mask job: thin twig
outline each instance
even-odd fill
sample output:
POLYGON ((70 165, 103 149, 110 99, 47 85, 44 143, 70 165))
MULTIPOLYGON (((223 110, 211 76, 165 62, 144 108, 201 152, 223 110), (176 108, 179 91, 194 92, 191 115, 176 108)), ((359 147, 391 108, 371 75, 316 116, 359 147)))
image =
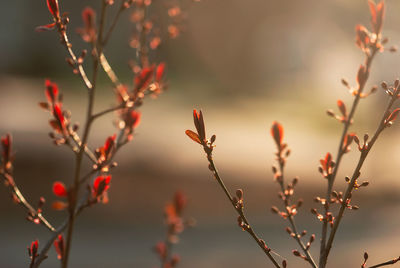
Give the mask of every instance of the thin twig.
POLYGON ((122 103, 122 104, 109 108, 92 115, 92 118, 93 120, 108 113, 120 110, 126 108, 126 107, 125 103, 122 103))
POLYGON ((0 174, 6 181, 10 183, 9 188, 16 197, 21 205, 28 211, 28 213, 38 218, 43 225, 49 230, 53 232, 56 230, 48 221, 44 216, 35 209, 33 207, 25 198, 22 193, 19 189, 14 180, 12 176, 12 175, 2 172, 0 172, 0 174))
POLYGON ((125 6, 125 0, 121 0, 121 4, 117 13, 114 18, 110 27, 105 35, 104 39, 102 41, 102 45, 103 47, 107 44, 116 25, 119 20, 120 17, 123 12, 123 11, 127 9, 125 6))
POLYGON ((271 253, 272 252, 273 252, 270 248, 266 246, 265 242, 262 241, 253 230, 242 209, 238 209, 231 195, 226 187, 217 170, 213 161, 211 153, 206 156, 210 165, 210 169, 212 172, 217 181, 221 187, 234 208, 241 218, 246 225, 245 229, 253 238, 268 257, 274 265, 275 267, 280 268, 280 266, 274 258, 271 253))
POLYGON ((371 266, 368 268, 375 268, 385 266, 394 264, 398 262, 399 260, 400 262, 400 257, 397 258, 383 263, 382 263, 371 266))
MULTIPOLYGON (((309 251, 301 240, 300 235, 297 230, 297 228, 294 217, 293 217, 289 211, 287 211, 288 217, 288 219, 292 228, 292 232, 295 234, 294 238, 297 242, 306 256, 308 261, 312 267, 317 268, 317 266, 314 260, 309 251)), ((281 180, 279 180, 279 184, 281 188, 282 193, 286 192, 285 191, 284 184, 284 162, 280 160, 278 160, 279 163, 281 180)), ((287 197, 283 200, 285 207, 285 208, 290 207, 290 206, 289 202, 287 197)), ((281 153, 278 153, 280 158, 281 153)))

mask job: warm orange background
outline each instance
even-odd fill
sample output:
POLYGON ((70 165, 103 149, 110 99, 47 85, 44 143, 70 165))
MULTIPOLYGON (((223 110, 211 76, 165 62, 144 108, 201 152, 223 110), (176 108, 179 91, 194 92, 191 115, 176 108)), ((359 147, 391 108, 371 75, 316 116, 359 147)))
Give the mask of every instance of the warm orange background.
MULTIPOLYGON (((288 178, 299 175, 301 180, 296 193, 306 201, 298 217, 299 227, 317 235, 312 252, 318 256, 320 225, 310 212, 313 196, 325 194, 326 183, 317 172, 318 162, 328 151, 335 154, 342 125, 325 115, 326 109, 335 107, 338 97, 350 105, 351 98, 339 81, 343 77, 355 85, 355 74, 364 57, 354 44, 354 27, 359 22, 369 27, 368 7, 365 0, 346 0, 324 1, 206 0, 189 6, 186 32, 177 39, 168 41, 161 49, 160 59, 167 61, 170 90, 155 100, 148 100, 142 109, 143 117, 135 140, 123 149, 117 158, 120 165, 114 172, 109 204, 88 210, 78 219, 71 259, 71 267, 154 267, 159 264, 151 248, 157 241, 164 238, 163 205, 178 188, 187 194, 189 201, 186 215, 197 219, 197 228, 185 230, 175 251, 182 256, 181 267, 269 267, 268 261, 253 241, 237 227, 235 213, 208 171, 204 152, 184 135, 184 129, 193 128, 191 112, 193 108, 201 108, 205 114, 207 133, 217 135, 215 160, 229 189, 244 188, 247 216, 268 245, 289 259, 289 267, 306 267, 305 263, 293 257, 290 251, 298 247, 284 230, 286 223, 268 210, 273 205, 281 205, 277 197, 278 186, 272 182, 271 168, 275 148, 268 129, 274 119, 285 125, 285 138, 292 150, 287 169, 288 178)), ((13 133, 16 153, 15 173, 17 182, 30 200, 37 200, 42 194, 50 203, 54 199, 50 187, 54 180, 69 181, 73 170, 73 155, 67 148, 53 146, 47 136, 49 115, 38 108, 37 102, 43 100, 44 78, 50 78, 58 83, 64 94, 65 106, 72 110, 73 120, 83 123, 86 93, 78 78, 72 74, 64 59, 66 55, 54 32, 34 33, 34 27, 50 22, 44 1, 6 1, 0 10, 0 133, 13 133)), ((399 255, 400 227, 399 126, 395 125, 384 132, 362 170, 362 179, 370 180, 370 186, 356 192, 354 202, 361 210, 348 212, 334 244, 329 267, 359 267, 365 250, 369 252, 371 265, 399 255)), ((26 248, 34 238, 44 243, 48 235, 47 230, 24 221, 24 212, 12 203, 5 188, 0 187, 0 267, 27 267, 28 259, 26 248)), ((134 57, 134 52, 127 46, 131 25, 126 15, 105 52, 125 83, 130 83, 132 77, 126 60, 134 57)), ((383 90, 361 102, 353 129, 361 138, 365 132, 373 133, 387 99, 383 90)), ((377 56, 368 85, 397 79, 400 55, 386 52, 377 56)), ((389 0, 383 34, 391 38, 389 44, 398 44, 400 39, 399 1, 389 0)), ((60 1, 62 8, 71 14, 70 33, 75 49, 80 50, 84 46, 73 30, 81 24, 80 10, 95 1, 60 1)), ((110 115, 96 124, 91 135, 93 148, 101 145, 105 138, 116 131, 110 115)), ((108 108, 114 102, 110 84, 103 76, 95 109, 108 108)), ((354 151, 346 157, 335 188, 339 191, 344 189, 344 176, 350 175, 359 154, 354 151)), ((52 212, 48 206, 46 216, 60 224, 65 216, 63 212, 52 212)), ((42 267, 57 267, 54 250, 42 267)))

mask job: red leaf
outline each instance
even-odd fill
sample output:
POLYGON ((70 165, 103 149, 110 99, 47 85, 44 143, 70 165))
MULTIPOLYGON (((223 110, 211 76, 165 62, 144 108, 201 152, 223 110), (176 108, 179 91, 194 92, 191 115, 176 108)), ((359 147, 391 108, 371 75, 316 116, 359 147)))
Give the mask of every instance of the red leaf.
POLYGON ((107 159, 111 151, 114 147, 116 138, 116 134, 115 134, 112 136, 108 137, 102 149, 103 149, 104 155, 105 158, 107 159))
POLYGON ((197 133, 194 132, 190 130, 186 130, 185 133, 189 138, 198 143, 201 144, 201 141, 197 133))
POLYGON ((187 202, 187 199, 184 193, 180 191, 177 191, 174 196, 174 203, 177 214, 180 215, 185 207, 187 202))
POLYGON ((150 66, 152 67, 143 68, 139 74, 135 77, 135 91, 139 91, 144 89, 147 88, 147 87, 151 81, 152 76, 154 72, 154 66, 150 66))
POLYGON ((400 108, 395 109, 391 114, 390 114, 386 120, 388 122, 393 122, 397 117, 400 111, 400 108))
POLYGON ((96 15, 95 11, 90 7, 85 7, 82 12, 82 19, 86 28, 86 29, 90 29, 94 28, 96 15))
POLYGON ((202 111, 198 112, 196 111, 198 110, 194 109, 193 112, 194 123, 200 140, 205 140, 206 138, 204 121, 202 111))
POLYGON ((271 129, 271 134, 275 141, 278 147, 280 148, 282 144, 284 132, 282 125, 281 126, 278 122, 274 121, 272 126, 271 129))
POLYGON ((331 174, 332 161, 332 157, 330 153, 328 152, 325 157, 325 158, 320 160, 320 162, 324 171, 327 173, 325 174, 331 174))
POLYGON ((47 5, 49 10, 53 17, 57 19, 58 17, 59 19, 59 9, 58 0, 47 0, 47 5))
POLYGON ((96 32, 96 26, 95 28, 96 22, 96 14, 94 10, 90 7, 87 7, 83 9, 82 14, 82 18, 84 26, 83 28, 79 28, 77 31, 82 37, 85 42, 93 42, 97 39, 96 32))
POLYGON ((380 33, 382 29, 383 23, 385 12, 385 10, 384 1, 381 1, 380 3, 376 5, 377 14, 376 29, 376 34, 380 34, 380 33))
POLYGON ((337 106, 338 106, 341 113, 342 113, 343 117, 347 117, 347 113, 345 105, 342 100, 338 99, 340 100, 337 100, 337 106))
POLYGON ((29 247, 29 252, 30 256, 34 259, 37 255, 38 247, 38 240, 36 240, 32 242, 30 248, 29 247))
POLYGON ((53 113, 54 116, 57 120, 60 126, 60 128, 61 130, 65 129, 65 119, 62 112, 59 104, 55 104, 54 106, 53 113))
POLYGON ((376 23, 377 18, 376 5, 373 0, 369 0, 368 3, 371 15, 371 20, 373 28, 376 23))
POLYGON ((56 24, 57 23, 53 23, 45 25, 37 26, 35 29, 36 32, 42 32, 52 30, 55 28, 56 24))
POLYGON ((131 128, 135 129, 140 123, 141 119, 141 113, 134 110, 132 112, 131 110, 130 117, 130 124, 129 124, 131 128))
POLYGON ((110 186, 109 185, 109 184, 111 180, 111 175, 106 176, 108 177, 102 176, 98 176, 95 180, 93 186, 93 197, 97 197, 96 198, 100 196, 108 190, 110 186))
POLYGON ((58 235, 58 237, 54 242, 54 246, 56 250, 57 254, 57 258, 61 260, 63 258, 64 252, 64 240, 62 235, 60 235, 62 234, 58 235))
POLYGON ((64 202, 60 201, 54 201, 52 204, 52 209, 57 210, 63 210, 67 208, 68 206, 68 204, 64 202))
POLYGON ((156 81, 159 82, 160 82, 164 74, 166 64, 164 62, 160 63, 157 67, 156 72, 156 81))
POLYGON ((57 102, 58 98, 58 92, 59 94, 58 86, 57 84, 50 81, 51 80, 46 79, 45 81, 45 85, 46 89, 45 90, 45 94, 49 104, 53 104, 57 102))
POLYGON ((7 164, 11 159, 11 147, 12 141, 11 136, 10 134, 6 134, 5 136, 1 138, 1 142, 3 151, 2 152, 3 160, 4 164, 7 164))
POLYGON ((371 23, 374 30, 374 31, 377 35, 380 34, 382 28, 385 10, 384 3, 384 1, 382 1, 378 4, 377 5, 371 0, 368 1, 371 15, 371 23))
POLYGON ((356 28, 356 42, 357 46, 361 48, 363 51, 367 49, 368 49, 370 43, 370 39, 368 30, 362 25, 357 25, 356 28))
POLYGON ((66 197, 68 196, 68 192, 65 186, 62 182, 56 181, 53 185, 53 193, 57 196, 62 197, 66 197))

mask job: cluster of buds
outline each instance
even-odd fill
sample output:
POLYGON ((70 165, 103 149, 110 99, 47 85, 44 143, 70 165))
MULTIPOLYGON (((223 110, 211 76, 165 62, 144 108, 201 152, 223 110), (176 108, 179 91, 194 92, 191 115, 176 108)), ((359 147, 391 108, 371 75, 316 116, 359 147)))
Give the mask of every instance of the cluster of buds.
POLYGON ((171 249, 170 245, 180 242, 178 235, 183 232, 186 226, 192 226, 195 222, 192 220, 183 220, 183 214, 184 210, 187 204, 187 198, 181 191, 177 191, 174 195, 172 202, 166 204, 164 212, 165 220, 167 227, 167 240, 158 242, 154 248, 154 249, 162 264, 162 268, 172 268, 177 266, 180 261, 180 257, 174 253, 173 255, 169 252, 171 249))
POLYGON ((272 206, 271 209, 272 212, 279 215, 280 216, 284 219, 287 219, 288 217, 292 217, 296 215, 298 211, 298 208, 302 205, 303 201, 300 199, 297 203, 289 206, 286 206, 285 209, 287 211, 280 211, 276 206, 272 206))
POLYGON ((357 144, 358 148, 359 151, 362 152, 368 150, 369 146, 368 141, 369 140, 369 136, 368 134, 364 134, 363 138, 363 142, 361 144, 360 140, 357 135, 354 135, 353 139, 356 144, 357 144))
POLYGON ((47 0, 47 6, 50 13, 52 17, 53 21, 52 23, 36 27, 36 31, 40 32, 43 31, 52 30, 57 28, 60 31, 65 31, 67 25, 69 21, 69 18, 68 18, 66 13, 60 15, 60 10, 58 2, 58 0, 47 0))
POLYGON ((30 247, 28 247, 28 254, 31 260, 31 265, 35 263, 37 257, 39 256, 38 251, 38 247, 39 245, 38 240, 36 240, 31 243, 30 247))
POLYGON ((94 181, 93 186, 89 186, 91 194, 88 199, 88 203, 91 204, 99 203, 99 202, 104 204, 108 203, 109 200, 108 195, 108 190, 110 187, 111 175, 102 175, 97 177, 94 181))
POLYGON ((297 250, 292 250, 292 254, 295 256, 300 258, 308 262, 309 262, 309 261, 308 257, 302 254, 297 250))
MULTIPOLYGON (((290 153, 291 152, 286 143, 283 143, 284 130, 282 125, 275 121, 274 121, 270 131, 271 135, 273 138, 276 144, 278 151, 275 153, 280 166, 283 167, 286 161, 287 157, 289 157, 290 153)), ((279 176, 279 172, 274 172, 275 175, 276 173, 276 179, 278 179, 277 176, 279 176)))
POLYGON ((318 213, 318 211, 314 208, 312 208, 311 211, 312 214, 316 216, 319 221, 325 221, 332 227, 334 223, 334 218, 335 218, 331 212, 327 212, 325 216, 322 214, 318 213))
POLYGON ((169 22, 166 29, 162 29, 157 21, 147 17, 147 11, 154 2, 150 0, 131 0, 126 2, 126 7, 133 7, 133 10, 131 14, 131 20, 135 25, 135 29, 130 42, 131 47, 145 54, 143 56, 147 57, 148 49, 155 50, 159 48, 163 41, 163 33, 166 32, 169 38, 173 39, 179 36, 183 29, 183 23, 186 19, 186 15, 179 3, 179 1, 167 1, 164 8, 166 8, 169 22), (145 43, 142 42, 144 38, 145 43))
POLYGON ((294 233, 293 231, 290 227, 286 227, 285 231, 292 237, 295 238, 297 237, 298 238, 304 237, 307 233, 307 232, 308 231, 304 230, 299 234, 296 235, 295 231, 294 233))
POLYGON ((70 112, 63 110, 62 99, 62 95, 59 91, 57 84, 47 79, 45 81, 45 94, 47 102, 40 102, 39 105, 42 108, 48 111, 52 114, 53 118, 49 122, 53 130, 49 135, 53 140, 56 145, 64 144, 67 142, 67 138, 73 130, 70 127, 70 112))
POLYGON ((172 255, 169 260, 168 257, 168 249, 166 244, 167 243, 159 241, 154 248, 154 250, 157 255, 161 261, 163 263, 162 268, 173 268, 177 266, 179 264, 180 260, 180 256, 176 254, 172 255))
MULTIPOLYGON (((86 205, 89 206, 98 203, 104 203, 102 204, 108 203, 108 190, 110 187, 111 175, 103 175, 96 177, 91 187, 89 184, 88 188, 89 196, 88 194, 86 205)), ((53 185, 53 192, 55 196, 62 198, 66 198, 67 199, 66 203, 65 201, 57 200, 53 202, 52 207, 55 210, 63 210, 67 208, 70 201, 70 192, 67 188, 62 182, 56 181, 53 185)))
POLYGON ((394 85, 388 85, 387 82, 383 81, 381 84, 382 89, 384 90, 386 94, 387 94, 391 97, 393 97, 400 98, 400 80, 398 79, 396 79, 393 84, 394 85))
POLYGON ((95 43, 97 39, 96 20, 96 14, 94 10, 90 7, 87 7, 83 9, 82 14, 83 27, 77 29, 77 32, 85 42, 94 44, 95 43))
MULTIPOLYGON (((349 82, 346 79, 342 78, 341 81, 342 85, 344 85, 347 89, 350 94, 350 95, 354 96, 358 95, 360 87, 360 81, 365 78, 365 66, 361 65, 358 72, 357 79, 357 87, 350 86, 349 82)), ((370 88, 369 92, 360 92, 359 97, 361 98, 365 98, 377 92, 378 86, 374 85, 370 88)), ((328 110, 327 113, 328 115, 333 117, 337 119, 340 119, 340 117, 336 117, 336 116, 332 110, 328 110)))
POLYGON ((381 34, 383 23, 384 13, 385 9, 384 5, 384 1, 379 2, 381 3, 376 4, 372 1, 368 1, 370 9, 371 17, 372 33, 367 28, 362 25, 356 25, 356 43, 359 48, 365 53, 369 55, 376 50, 383 50, 383 45, 389 40, 385 39, 382 40, 381 34))
MULTIPOLYGON (((364 181, 361 183, 359 183, 357 179, 356 179, 354 183, 353 189, 357 189, 356 190, 360 188, 361 187, 365 187, 369 185, 369 182, 368 181, 364 181)), ((345 180, 348 183, 352 182, 351 181, 351 179, 347 176, 346 175, 345 180)))
POLYGON ((127 86, 123 85, 116 87, 117 100, 121 108, 118 112, 120 120, 117 122, 117 126, 122 130, 123 128, 128 141, 132 139, 135 128, 139 125, 141 117, 141 113, 136 109, 143 104, 143 100, 146 95, 150 95, 154 97, 158 96, 161 92, 165 90, 167 86, 164 80, 165 67, 165 63, 160 63, 160 64, 142 68, 138 70, 135 76, 133 89, 129 90, 127 86))
MULTIPOLYGON (((100 168, 102 172, 109 172, 109 166, 107 165, 113 157, 116 150, 116 135, 114 134, 113 136, 109 136, 106 140, 103 146, 96 149, 95 153, 97 158, 97 162, 93 167, 94 170, 99 170, 100 168)), ((116 163, 113 163, 112 166, 116 166, 116 163)))
MULTIPOLYGON (((35 212, 33 211, 29 211, 28 213, 27 220, 36 224, 40 224, 41 223, 40 216, 42 214, 42 210, 45 203, 45 198, 40 196, 37 208, 35 212)), ((18 200, 17 198, 18 202, 20 202, 19 199, 18 200)), ((16 196, 15 197, 16 199, 16 196)))
POLYGON ((62 234, 60 234, 54 242, 53 244, 55 249, 57 253, 57 258, 60 260, 62 260, 64 256, 65 252, 65 245, 64 238, 62 234))
POLYGON ((167 204, 164 211, 165 215, 165 219, 167 226, 168 230, 167 234, 168 242, 172 243, 176 243, 179 241, 178 234, 183 232, 185 226, 185 222, 182 216, 185 206, 186 208, 187 201, 186 197, 181 191, 177 191, 174 196, 172 202, 167 204))
POLYGON ((318 171, 322 174, 324 178, 329 179, 330 179, 331 176, 333 172, 333 168, 335 167, 335 163, 332 159, 332 155, 329 153, 327 153, 324 159, 320 159, 320 164, 321 164, 318 169, 318 171))
POLYGON ((216 139, 216 135, 212 135, 211 139, 209 141, 206 137, 206 134, 204 121, 202 111, 197 112, 196 110, 193 110, 193 114, 194 124, 196 128, 197 133, 191 130, 186 130, 185 132, 188 137, 197 143, 203 146, 203 148, 206 153, 209 160, 213 159, 212 158, 212 152, 214 147, 215 147, 214 143, 216 139))

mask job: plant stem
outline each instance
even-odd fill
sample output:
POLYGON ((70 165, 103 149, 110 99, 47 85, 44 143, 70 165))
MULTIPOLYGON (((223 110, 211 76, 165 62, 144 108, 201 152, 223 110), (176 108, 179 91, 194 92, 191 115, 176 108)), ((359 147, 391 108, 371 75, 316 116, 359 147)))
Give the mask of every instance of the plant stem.
MULTIPOLYGON (((364 82, 361 87, 359 87, 351 108, 350 112, 344 123, 344 126, 341 138, 339 143, 337 155, 332 175, 328 179, 328 185, 325 199, 327 204, 324 207, 325 211, 322 229, 320 251, 319 268, 325 268, 327 261, 328 255, 326 251, 326 242, 328 227, 328 222, 326 216, 330 209, 329 202, 333 188, 334 183, 342 158, 345 153, 343 150, 343 143, 348 133, 348 130, 352 122, 356 109, 361 98, 361 95, 364 89, 369 76, 372 62, 378 50, 377 48, 373 48, 371 55, 366 55, 365 63, 367 76, 364 82)), ((373 46, 376 47, 376 45, 373 46)))
POLYGON ((211 170, 218 183, 221 187, 225 194, 240 217, 246 225, 247 226, 245 230, 248 232, 257 243, 271 261, 274 265, 275 267, 280 268, 280 266, 271 254, 272 250, 266 246, 264 242, 259 238, 252 228, 249 222, 244 214, 242 209, 237 208, 237 207, 231 195, 226 187, 217 170, 213 160, 212 157, 211 153, 207 154, 207 156, 209 164, 210 170, 211 170))
POLYGON ((75 212, 80 185, 80 176, 82 164, 83 154, 84 154, 90 131, 91 125, 93 121, 93 113, 95 93, 97 81, 98 74, 99 60, 99 55, 101 55, 103 47, 102 46, 103 30, 105 22, 106 11, 107 5, 107 1, 103 0, 102 3, 99 27, 99 33, 93 55, 93 70, 92 87, 88 91, 88 104, 86 120, 83 136, 81 144, 80 149, 76 157, 76 162, 73 187, 69 196, 69 221, 66 239, 65 253, 62 260, 62 268, 68 268, 68 263, 73 233, 76 216, 75 212))
POLYGON ((343 197, 343 201, 342 201, 340 209, 337 216, 335 217, 334 224, 331 231, 329 238, 326 245, 325 252, 325 259, 324 266, 325 268, 327 258, 329 254, 336 232, 343 217, 344 212, 348 204, 347 202, 354 187, 357 178, 359 177, 360 171, 365 160, 377 139, 386 126, 385 121, 392 106, 398 97, 396 91, 391 98, 384 113, 377 129, 374 135, 368 144, 367 148, 363 149, 360 156, 358 163, 354 171, 350 182, 343 197))
MULTIPOLYGON (((317 266, 309 251, 306 247, 302 241, 298 232, 294 217, 292 216, 288 210, 287 209, 288 219, 292 228, 293 233, 295 234, 294 238, 297 242, 306 256, 308 261, 312 267, 317 268, 317 266)), ((278 159, 279 163, 280 171, 281 175, 281 179, 279 182, 279 184, 281 188, 282 193, 286 192, 285 191, 284 184, 284 162, 279 160, 278 159)), ((287 198, 286 198, 282 201, 284 201, 285 208, 289 207, 290 206, 289 202, 287 198)), ((279 153, 278 152, 280 158, 280 151, 279 153)))
POLYGON ((27 201, 18 187, 15 183, 13 178, 11 174, 1 172, 0 175, 5 179, 7 183, 10 183, 9 188, 14 195, 15 195, 19 202, 31 215, 35 215, 46 228, 52 232, 56 231, 55 230, 55 229, 41 213, 37 213, 37 210, 33 208, 33 206, 27 201))
POLYGON ((370 268, 374 268, 390 265, 392 265, 398 262, 399 260, 400 262, 400 257, 397 258, 383 263, 382 263, 368 267, 370 268))

